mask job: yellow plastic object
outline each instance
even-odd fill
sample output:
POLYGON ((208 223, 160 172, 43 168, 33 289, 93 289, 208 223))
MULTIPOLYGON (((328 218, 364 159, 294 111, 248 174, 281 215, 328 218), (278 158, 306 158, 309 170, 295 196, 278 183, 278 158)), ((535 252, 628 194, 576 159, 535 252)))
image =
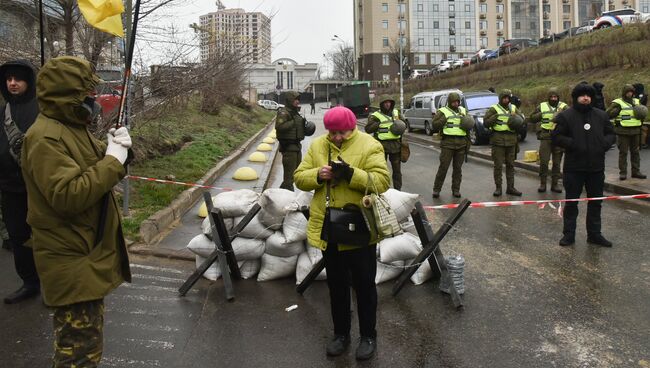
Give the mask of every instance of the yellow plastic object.
POLYGON ((235 171, 234 176, 233 174, 233 179, 238 180, 244 181, 248 181, 257 180, 258 176, 257 172, 253 169, 249 167, 241 167, 235 171))
POLYGON ((276 143, 275 142, 275 139, 269 136, 263 139, 263 143, 272 144, 276 143))
POLYGON ((198 212, 198 216, 202 218, 203 218, 207 217, 208 213, 207 211, 207 207, 205 203, 205 202, 199 207, 198 212))
POLYGON ((267 160, 267 158, 265 154, 261 152, 254 152, 249 156, 248 161, 255 162, 266 162, 267 160))
POLYGON ((274 129, 268 136, 275 139, 276 138, 277 138, 276 132, 274 129))
POLYGON ((267 152, 272 150, 272 147, 268 144, 266 143, 262 143, 258 145, 257 150, 258 151, 263 152, 267 152))
POLYGON ((524 162, 536 162, 538 159, 538 151, 534 150, 524 151, 524 162))

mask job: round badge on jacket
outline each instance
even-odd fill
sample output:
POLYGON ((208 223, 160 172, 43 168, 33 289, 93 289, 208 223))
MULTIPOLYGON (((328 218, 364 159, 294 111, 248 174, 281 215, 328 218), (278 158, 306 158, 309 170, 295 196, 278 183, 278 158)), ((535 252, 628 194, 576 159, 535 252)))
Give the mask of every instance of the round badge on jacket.
POLYGON ((585 123, 584 128, 587 132, 589 130, 591 129, 591 125, 589 123, 585 123))

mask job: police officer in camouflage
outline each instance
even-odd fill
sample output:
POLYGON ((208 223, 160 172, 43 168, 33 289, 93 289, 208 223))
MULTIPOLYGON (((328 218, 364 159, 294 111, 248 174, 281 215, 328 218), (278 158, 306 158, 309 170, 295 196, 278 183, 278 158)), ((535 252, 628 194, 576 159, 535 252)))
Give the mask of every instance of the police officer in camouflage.
POLYGON ((433 186, 433 198, 439 198, 441 189, 445 179, 449 167, 453 160, 452 183, 452 195, 457 198, 461 197, 460 188, 462 177, 462 165, 470 145, 467 132, 473 128, 474 124, 474 120, 471 116, 467 116, 466 109, 460 105, 460 95, 454 92, 449 94, 447 101, 447 106, 438 109, 432 121, 434 131, 439 131, 441 135, 441 146, 440 162, 433 186))
POLYGON ((305 136, 305 127, 308 123, 304 117, 300 115, 300 95, 296 92, 291 91, 286 93, 285 98, 285 106, 278 109, 275 123, 276 135, 280 145, 279 150, 282 154, 283 174, 283 181, 280 187, 292 191, 294 190, 293 173, 300 163, 302 159, 302 147, 301 143, 305 136))
POLYGON ((626 84, 623 88, 622 97, 614 100, 606 111, 615 126, 614 129, 617 135, 617 140, 619 151, 619 180, 627 180, 627 154, 630 153, 631 167, 632 165, 631 173, 633 178, 646 179, 647 176, 640 171, 640 159, 641 131, 642 123, 646 116, 641 116, 636 107, 640 105, 640 100, 634 97, 635 90, 632 85, 626 84))
POLYGON ((386 95, 379 98, 380 104, 380 110, 375 112, 368 117, 365 129, 366 133, 371 134, 382 144, 386 157, 391 164, 392 172, 393 187, 400 191, 402 186, 401 161, 401 143, 402 135, 407 128, 398 109, 394 108, 396 101, 386 95))
POLYGON ((484 126, 492 131, 490 142, 492 146, 492 157, 494 164, 494 179, 496 188, 492 195, 497 196, 502 196, 502 168, 505 163, 506 169, 506 178, 507 184, 506 193, 510 195, 519 196, 523 194, 514 187, 515 173, 514 164, 518 148, 518 140, 517 129, 521 129, 523 125, 523 118, 515 105, 511 104, 511 99, 512 91, 505 89, 499 95, 499 102, 489 108, 484 117, 484 126))
POLYGON ((539 152, 540 158, 540 166, 539 171, 540 185, 537 191, 541 193, 546 192, 549 160, 552 160, 552 167, 551 176, 552 178, 551 191, 558 193, 562 193, 562 189, 559 184, 559 180, 561 177, 561 162, 564 150, 562 148, 552 144, 551 137, 551 133, 556 125, 553 120, 557 114, 567 109, 568 105, 560 100, 559 94, 557 88, 550 88, 548 92, 548 100, 541 103, 530 117, 531 122, 536 124, 537 137, 540 142, 539 152))

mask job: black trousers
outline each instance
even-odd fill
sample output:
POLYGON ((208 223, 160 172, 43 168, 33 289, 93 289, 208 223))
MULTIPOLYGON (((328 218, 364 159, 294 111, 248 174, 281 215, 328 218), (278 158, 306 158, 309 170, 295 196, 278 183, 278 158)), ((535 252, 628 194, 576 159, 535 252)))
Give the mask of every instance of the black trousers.
POLYGON ((16 193, 3 191, 1 204, 3 217, 10 239, 13 244, 13 249, 15 268, 17 273, 24 283, 25 287, 36 288, 40 286, 39 278, 36 269, 32 249, 23 245, 31 237, 31 227, 26 223, 27 215, 27 193, 16 193))
MULTIPOLYGON (((604 184, 604 171, 590 172, 565 172, 563 178, 563 182, 566 192, 566 198, 571 199, 580 198, 583 188, 585 188, 587 197, 602 197, 604 184)), ((588 201, 587 208, 586 225, 588 236, 601 234, 601 213, 602 201, 588 201)), ((576 230, 576 222, 578 214, 578 202, 567 202, 565 208, 563 217, 564 225, 563 233, 573 236, 576 230)))
POLYGON ((376 246, 363 247, 353 250, 339 251, 337 245, 329 244, 323 253, 325 261, 327 276, 327 281, 330 294, 331 312, 334 325, 334 334, 339 335, 349 335, 351 327, 351 315, 350 306, 351 302, 350 289, 350 283, 356 292, 360 336, 376 338, 376 322, 377 294, 375 280, 377 263, 376 258, 376 246))

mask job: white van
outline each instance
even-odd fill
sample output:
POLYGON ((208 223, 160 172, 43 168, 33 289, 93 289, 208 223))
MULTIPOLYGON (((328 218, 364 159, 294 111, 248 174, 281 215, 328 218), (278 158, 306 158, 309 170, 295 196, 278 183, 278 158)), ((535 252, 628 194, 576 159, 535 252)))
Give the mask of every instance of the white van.
POLYGON ((412 97, 410 102, 404 112, 404 118, 408 128, 408 131, 411 132, 415 129, 423 129, 426 135, 433 135, 432 118, 436 111, 436 107, 441 97, 453 92, 461 93, 461 91, 457 89, 444 90, 427 92, 422 92, 412 97))

